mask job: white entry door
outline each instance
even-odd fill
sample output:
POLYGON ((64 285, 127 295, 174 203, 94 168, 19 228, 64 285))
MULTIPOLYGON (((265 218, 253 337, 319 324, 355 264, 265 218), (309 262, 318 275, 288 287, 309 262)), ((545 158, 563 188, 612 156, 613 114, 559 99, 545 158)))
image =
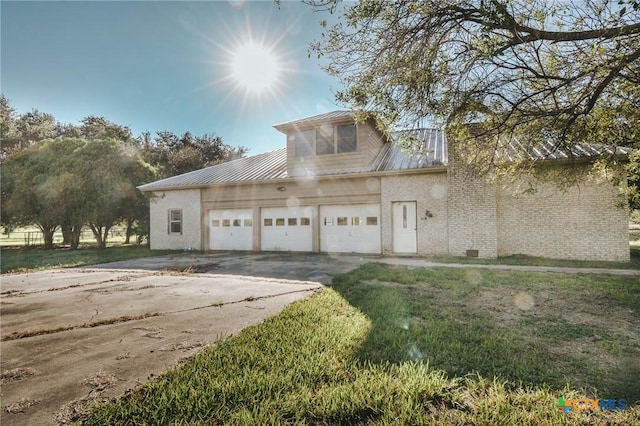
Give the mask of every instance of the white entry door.
POLYGON ((415 200, 410 202, 392 202, 393 251, 396 253, 417 253, 417 208, 415 200))
POLYGON ((277 207, 273 208, 262 208, 261 213, 261 250, 312 252, 312 227, 314 222, 313 215, 313 209, 310 207, 297 207, 293 208, 283 207, 277 207))
POLYGON ((320 251, 325 252, 364 253, 374 253, 379 254, 381 250, 380 223, 380 204, 358 204, 356 205, 334 205, 320 206, 320 251))
POLYGON ((210 238, 209 245, 209 249, 214 250, 246 250, 248 251, 253 249, 253 214, 252 209, 231 209, 227 210, 209 210, 209 234, 210 238))

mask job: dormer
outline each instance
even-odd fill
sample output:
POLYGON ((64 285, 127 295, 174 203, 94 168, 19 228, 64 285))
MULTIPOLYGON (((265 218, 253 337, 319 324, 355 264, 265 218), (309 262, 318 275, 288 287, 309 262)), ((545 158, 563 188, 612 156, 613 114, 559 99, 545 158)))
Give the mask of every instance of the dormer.
POLYGON ((370 167, 384 143, 388 142, 387 138, 376 128, 373 119, 356 124, 351 111, 336 111, 276 125, 275 128, 286 135, 287 161, 287 169, 290 177, 329 174, 335 174, 364 171, 370 167))

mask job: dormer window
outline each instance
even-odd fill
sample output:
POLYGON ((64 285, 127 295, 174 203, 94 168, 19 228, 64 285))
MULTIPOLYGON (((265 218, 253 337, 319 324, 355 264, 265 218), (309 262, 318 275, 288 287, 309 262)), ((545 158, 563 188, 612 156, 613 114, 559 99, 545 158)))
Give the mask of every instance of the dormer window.
POLYGON ((345 125, 327 125, 321 126, 313 130, 300 131, 292 135, 294 143, 296 157, 306 157, 310 156, 314 153, 319 156, 340 153, 347 153, 357 151, 357 133, 355 124, 349 124, 345 125))
POLYGON ((331 154, 335 153, 334 127, 329 125, 325 125, 327 126, 322 126, 316 129, 316 155, 322 155, 331 154))
POLYGON ((313 155, 314 149, 314 130, 308 130, 295 133, 293 137, 294 139, 295 155, 299 157, 305 157, 313 155))
POLYGON ((337 126, 337 132, 336 145, 338 153, 353 152, 357 151, 357 137, 356 126, 352 124, 348 125, 337 126))

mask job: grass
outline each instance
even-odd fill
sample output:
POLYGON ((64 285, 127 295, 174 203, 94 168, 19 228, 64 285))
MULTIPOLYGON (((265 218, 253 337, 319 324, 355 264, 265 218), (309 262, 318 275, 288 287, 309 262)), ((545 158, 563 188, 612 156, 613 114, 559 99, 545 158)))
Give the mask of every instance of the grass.
POLYGON ((170 254, 176 252, 165 250, 153 250, 140 246, 112 246, 102 250, 95 248, 84 248, 77 250, 72 250, 65 248, 60 248, 49 250, 45 250, 39 247, 5 247, 1 248, 0 269, 1 273, 18 272, 25 272, 45 269, 74 267, 125 260, 170 254))
POLYGON ((87 425, 152 424, 380 424, 433 425, 546 424, 637 424, 640 420, 640 408, 631 404, 640 399, 640 366, 637 362, 640 346, 640 285, 636 278, 599 275, 573 275, 466 269, 413 269, 367 264, 352 272, 335 277, 333 287, 289 306, 279 315, 199 353, 196 357, 116 401, 99 404, 81 420, 87 425), (572 399, 585 397, 627 399, 629 407, 625 411, 579 412, 561 413, 554 408, 559 398, 572 399))

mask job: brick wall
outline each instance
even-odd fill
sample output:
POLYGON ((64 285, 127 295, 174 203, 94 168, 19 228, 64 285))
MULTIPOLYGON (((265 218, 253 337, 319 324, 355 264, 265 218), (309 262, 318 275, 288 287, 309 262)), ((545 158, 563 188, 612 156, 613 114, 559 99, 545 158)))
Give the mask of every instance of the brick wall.
POLYGON ((522 194, 516 185, 503 186, 498 191, 497 201, 498 221, 498 256, 522 254, 532 256, 563 259, 629 261, 628 226, 628 210, 618 205, 625 200, 618 189, 603 179, 590 178, 586 177, 580 186, 571 187, 565 192, 560 191, 550 183, 535 185, 537 192, 533 194, 522 194))
POLYGON ((384 177, 381 181, 381 215, 382 251, 385 255, 393 255, 392 203, 398 201, 417 201, 417 245, 418 255, 425 256, 441 254, 446 254, 448 250, 447 237, 447 177, 444 172, 428 174, 416 174, 384 177), (425 210, 431 211, 432 217, 425 217, 425 210))
POLYGON ((496 194, 495 187, 481 178, 473 177, 463 169, 455 167, 450 156, 448 174, 448 201, 447 205, 448 219, 448 230, 449 254, 455 256, 466 256, 468 250, 477 250, 479 258, 497 258, 497 239, 496 194))
POLYGON ((201 244, 201 214, 200 189, 186 189, 184 190, 177 190, 156 192, 150 203, 150 243, 151 249, 180 249, 188 247, 198 250, 202 249, 201 244), (176 233, 170 234, 168 231, 168 211, 171 209, 182 209, 182 234, 176 233))

